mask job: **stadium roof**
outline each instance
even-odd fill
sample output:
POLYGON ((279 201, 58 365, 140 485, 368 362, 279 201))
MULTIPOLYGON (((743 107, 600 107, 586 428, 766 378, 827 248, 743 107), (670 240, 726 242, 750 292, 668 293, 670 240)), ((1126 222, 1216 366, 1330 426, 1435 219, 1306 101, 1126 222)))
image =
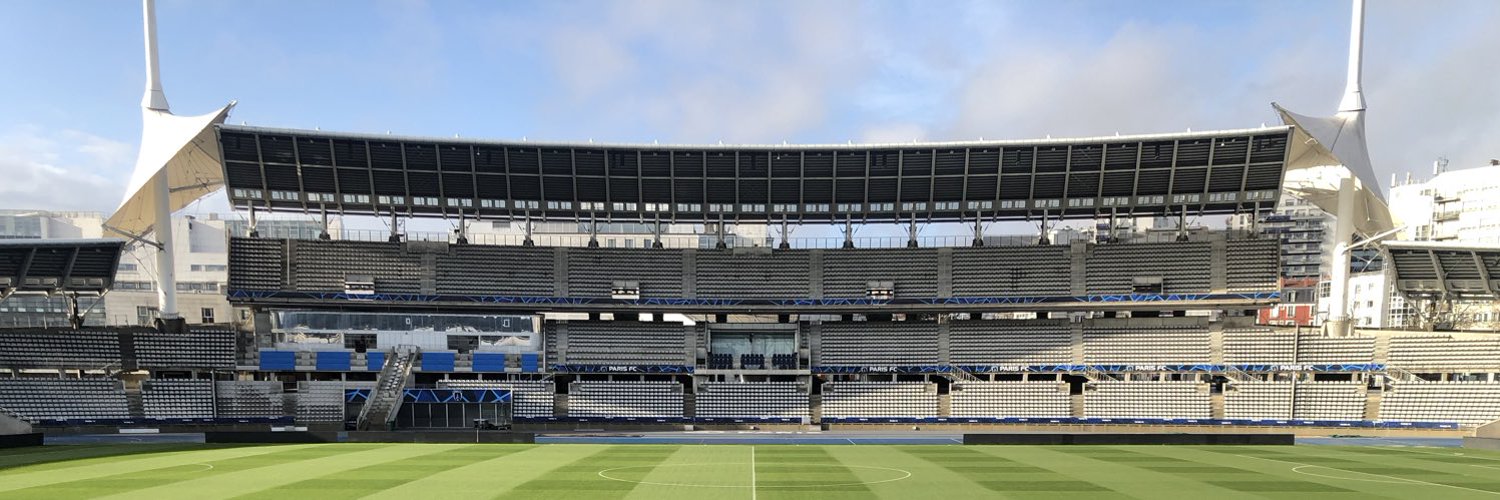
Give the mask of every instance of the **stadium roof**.
POLYGON ((1395 286, 1398 291, 1409 296, 1418 297, 1489 298, 1500 298, 1500 246, 1480 246, 1435 242, 1389 242, 1384 245, 1390 256, 1389 262, 1395 272, 1395 286))
POLYGON ((1353 217, 1355 230, 1363 234, 1371 235, 1394 228, 1397 223, 1389 209, 1374 173, 1366 144, 1362 112, 1342 112, 1332 117, 1314 117, 1297 114, 1273 104, 1285 123, 1295 127, 1287 162, 1286 189, 1337 217, 1353 217), (1352 214, 1340 214, 1338 209, 1339 183, 1343 178, 1352 178, 1355 188, 1352 214))
POLYGON ((124 199, 105 223, 105 227, 125 235, 139 237, 151 231, 158 201, 152 182, 160 176, 166 176, 169 194, 167 211, 174 212, 223 187, 223 172, 212 126, 223 121, 232 107, 231 103, 213 112, 196 116, 177 116, 165 110, 143 109, 143 133, 139 154, 124 199))
POLYGON ((1293 127, 1068 139, 872 144, 778 145, 688 145, 557 143, 411 137, 220 125, 218 129, 226 184, 232 204, 240 208, 356 214, 407 214, 415 216, 513 218, 609 219, 683 221, 744 220, 950 220, 983 218, 1088 217, 1118 215, 1215 214, 1274 207, 1277 201, 1293 127))
POLYGON ((41 292, 72 291, 102 293, 110 287, 124 246, 124 240, 112 239, 73 240, 68 239, 0 239, 0 292, 6 295, 19 291, 41 292))

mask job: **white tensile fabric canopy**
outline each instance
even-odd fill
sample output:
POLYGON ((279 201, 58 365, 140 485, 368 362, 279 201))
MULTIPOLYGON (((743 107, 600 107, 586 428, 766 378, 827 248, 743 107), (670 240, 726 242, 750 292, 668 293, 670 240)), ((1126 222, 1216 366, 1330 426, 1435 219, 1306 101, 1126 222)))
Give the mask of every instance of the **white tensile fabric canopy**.
POLYGON ((1311 117, 1293 113, 1273 103, 1285 123, 1296 127, 1289 148, 1283 187, 1336 217, 1352 217, 1356 232, 1371 235, 1392 229, 1398 224, 1391 214, 1371 165, 1366 143, 1362 112, 1343 112, 1331 117, 1311 117), (1353 176, 1356 194, 1353 214, 1338 214, 1339 184, 1341 180, 1353 176))
POLYGON ((143 134, 138 157, 123 202, 105 223, 106 228, 126 235, 139 237, 151 231, 157 202, 153 187, 158 176, 166 176, 170 193, 168 211, 174 212, 221 188, 224 184, 223 171, 214 125, 223 123, 234 103, 230 103, 214 112, 196 116, 176 116, 165 110, 143 109, 143 134))

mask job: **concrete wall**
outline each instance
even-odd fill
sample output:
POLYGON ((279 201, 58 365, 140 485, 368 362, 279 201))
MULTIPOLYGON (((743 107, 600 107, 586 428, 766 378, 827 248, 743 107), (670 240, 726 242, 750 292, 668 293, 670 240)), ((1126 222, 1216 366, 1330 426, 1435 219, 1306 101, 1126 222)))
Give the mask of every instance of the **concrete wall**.
POLYGON ((6 414, 0 412, 0 435, 24 434, 32 432, 32 426, 28 423, 6 414))

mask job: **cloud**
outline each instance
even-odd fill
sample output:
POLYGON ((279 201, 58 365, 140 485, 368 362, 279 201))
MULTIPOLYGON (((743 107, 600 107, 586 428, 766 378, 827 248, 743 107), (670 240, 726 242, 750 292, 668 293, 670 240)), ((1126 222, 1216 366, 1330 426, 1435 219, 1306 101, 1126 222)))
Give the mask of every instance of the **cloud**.
POLYGON ((513 17, 497 21, 503 27, 520 29, 501 43, 530 43, 516 38, 542 41, 547 75, 560 85, 542 96, 538 107, 544 133, 635 140, 667 139, 676 142, 778 142, 796 138, 829 121, 829 103, 837 100, 843 90, 857 85, 874 65, 861 48, 865 35, 860 28, 861 5, 849 2, 782 2, 759 4, 655 1, 607 4, 595 12, 577 12, 546 18, 552 24, 545 28, 521 26, 513 17))
POLYGON ((0 180, 0 207, 21 209, 111 211, 123 197, 124 183, 135 148, 128 144, 74 130, 48 131, 30 126, 24 126, 0 133, 0 180))
POLYGON ((924 140, 928 133, 922 125, 911 123, 889 123, 869 127, 865 129, 860 137, 860 142, 867 143, 901 143, 924 140))
MULTIPOLYGON (((1344 87, 1347 15, 1343 9, 1319 9, 1319 16, 1258 4, 1228 27, 1150 17, 1129 19, 1110 26, 1099 41, 1020 27, 1003 41, 977 51, 985 56, 967 71, 948 102, 958 111, 952 119, 927 125, 934 139, 1059 137, 1164 132, 1280 125, 1269 105, 1272 101, 1309 115, 1332 115, 1344 87)), ((1380 1, 1368 9, 1364 81, 1372 158, 1383 181, 1390 173, 1422 169, 1435 157, 1446 154, 1458 168, 1480 165, 1497 154, 1494 140, 1500 133, 1500 94, 1488 90, 1500 73, 1500 39, 1488 34, 1500 19, 1496 3, 1440 4, 1380 1)))

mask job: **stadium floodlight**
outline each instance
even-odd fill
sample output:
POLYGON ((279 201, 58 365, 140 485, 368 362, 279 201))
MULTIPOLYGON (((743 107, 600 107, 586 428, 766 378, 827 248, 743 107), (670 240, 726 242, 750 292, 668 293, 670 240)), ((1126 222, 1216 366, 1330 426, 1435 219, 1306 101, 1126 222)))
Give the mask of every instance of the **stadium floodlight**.
POLYGON ((125 196, 120 205, 104 224, 105 229, 142 241, 148 232, 155 232, 153 246, 157 246, 157 286, 161 317, 166 320, 177 320, 175 263, 170 214, 223 187, 223 172, 214 125, 222 124, 235 103, 231 102, 215 111, 197 116, 179 116, 172 114, 161 86, 153 0, 143 0, 147 78, 145 94, 142 101, 143 129, 137 160, 125 196))
POLYGON ((1371 166, 1364 126, 1365 105, 1361 80, 1364 13, 1364 0, 1353 0, 1346 91, 1337 113, 1329 117, 1312 117, 1291 112, 1273 103, 1285 123, 1295 126, 1283 183, 1286 190, 1312 203, 1335 217, 1334 239, 1335 243, 1330 281, 1329 310, 1337 312, 1328 318, 1327 330, 1336 335, 1348 334, 1350 324, 1347 301, 1350 261, 1349 248, 1356 232, 1368 235, 1389 231, 1398 225, 1389 210, 1371 166))

